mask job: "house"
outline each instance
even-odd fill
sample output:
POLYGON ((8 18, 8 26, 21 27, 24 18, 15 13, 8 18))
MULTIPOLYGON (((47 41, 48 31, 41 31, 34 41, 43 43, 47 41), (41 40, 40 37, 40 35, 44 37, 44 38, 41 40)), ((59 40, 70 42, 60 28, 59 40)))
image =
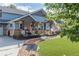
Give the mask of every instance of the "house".
POLYGON ((19 36, 23 34, 21 33, 27 29, 32 33, 35 34, 39 34, 43 35, 46 34, 50 35, 51 34, 50 29, 52 25, 54 25, 53 21, 49 21, 45 18, 46 14, 46 12, 42 9, 29 13, 26 11, 16 9, 5 7, 1 7, 0 5, 0 36, 6 35, 11 36, 19 36))

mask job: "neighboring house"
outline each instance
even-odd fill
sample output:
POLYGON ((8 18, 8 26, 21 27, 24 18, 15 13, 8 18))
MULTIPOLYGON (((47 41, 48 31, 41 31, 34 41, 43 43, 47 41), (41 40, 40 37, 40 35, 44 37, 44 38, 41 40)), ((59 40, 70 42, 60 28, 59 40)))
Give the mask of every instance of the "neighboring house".
POLYGON ((51 26, 54 25, 53 22, 47 21, 46 17, 45 19, 46 13, 43 9, 42 9, 32 12, 28 14, 28 12, 21 10, 10 8, 4 7, 0 7, 0 37, 2 35, 15 36, 13 35, 18 36, 19 36, 23 33, 21 32, 24 31, 27 29, 32 33, 34 34, 38 32, 39 33, 43 35, 44 34, 48 34, 48 36, 51 32, 50 31, 51 26))

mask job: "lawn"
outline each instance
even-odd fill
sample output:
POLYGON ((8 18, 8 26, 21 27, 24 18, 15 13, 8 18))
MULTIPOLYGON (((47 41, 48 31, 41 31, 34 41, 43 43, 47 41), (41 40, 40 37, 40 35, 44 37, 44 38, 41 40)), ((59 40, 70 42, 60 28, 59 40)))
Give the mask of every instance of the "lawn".
POLYGON ((63 55, 68 56, 79 56, 79 42, 72 42, 68 39, 65 37, 63 38, 56 38, 51 40, 47 40, 40 42, 39 46, 40 48, 38 52, 39 52, 39 55, 44 56, 65 56, 63 55))

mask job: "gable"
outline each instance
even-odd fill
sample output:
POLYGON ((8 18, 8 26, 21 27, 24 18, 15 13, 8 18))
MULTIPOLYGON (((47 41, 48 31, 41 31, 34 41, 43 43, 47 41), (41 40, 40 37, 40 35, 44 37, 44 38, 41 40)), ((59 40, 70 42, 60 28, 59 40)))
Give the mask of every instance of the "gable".
POLYGON ((37 11, 36 11, 31 14, 32 15, 44 16, 46 16, 46 12, 42 9, 37 11))

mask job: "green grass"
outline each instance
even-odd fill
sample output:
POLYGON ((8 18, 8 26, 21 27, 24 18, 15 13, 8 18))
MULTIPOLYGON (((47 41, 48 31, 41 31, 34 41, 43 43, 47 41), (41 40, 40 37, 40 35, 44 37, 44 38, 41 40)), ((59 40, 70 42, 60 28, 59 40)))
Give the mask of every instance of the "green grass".
POLYGON ((39 47, 40 47, 39 51, 39 55, 44 56, 65 56, 63 55, 70 56, 79 56, 79 42, 72 42, 68 39, 65 37, 63 38, 57 38, 50 40, 48 40, 40 42, 39 47))

